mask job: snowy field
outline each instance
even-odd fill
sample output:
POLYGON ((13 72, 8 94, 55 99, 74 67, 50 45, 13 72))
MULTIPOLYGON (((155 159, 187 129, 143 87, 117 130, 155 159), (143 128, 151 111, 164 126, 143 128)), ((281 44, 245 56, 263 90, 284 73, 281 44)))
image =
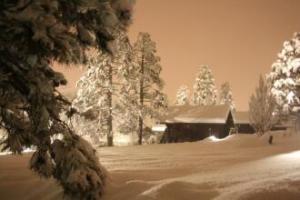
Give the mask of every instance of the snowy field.
MULTIPOLYGON (((268 136, 259 138, 254 135, 235 135, 222 140, 207 139, 203 141, 191 143, 158 145, 104 148, 99 149, 100 160, 109 171, 110 175, 103 200, 150 200, 154 199, 167 200, 204 200, 208 199, 223 200, 233 200, 237 199, 246 200, 300 200, 300 135, 285 133, 275 133, 273 146, 267 144, 268 136)), ((27 169, 29 154, 21 156, 0 156, 0 200, 30 200, 41 199, 50 200, 62 199, 61 189, 51 180, 42 180, 27 169)))

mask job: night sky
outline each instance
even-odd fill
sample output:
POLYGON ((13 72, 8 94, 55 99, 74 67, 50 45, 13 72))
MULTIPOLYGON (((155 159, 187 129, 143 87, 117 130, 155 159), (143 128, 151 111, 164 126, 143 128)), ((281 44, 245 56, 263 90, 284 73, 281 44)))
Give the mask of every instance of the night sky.
MULTIPOLYGON (((294 32, 300 31, 300 0, 178 0, 137 0, 133 23, 129 31, 130 39, 134 42, 138 32, 148 32, 152 35, 152 39, 157 43, 158 54, 161 58, 163 70, 162 77, 166 83, 164 91, 168 94, 170 103, 174 102, 177 89, 182 84, 188 85, 191 90, 198 69, 203 63, 210 66, 215 77, 218 88, 224 81, 229 81, 233 90, 233 95, 238 110, 248 110, 248 100, 257 83, 259 75, 267 73, 281 48, 284 41, 291 38, 294 32)), ((74 68, 64 69, 58 69, 64 71, 69 82, 68 86, 62 89, 68 94, 75 91, 75 83, 79 78, 82 71, 74 68)))

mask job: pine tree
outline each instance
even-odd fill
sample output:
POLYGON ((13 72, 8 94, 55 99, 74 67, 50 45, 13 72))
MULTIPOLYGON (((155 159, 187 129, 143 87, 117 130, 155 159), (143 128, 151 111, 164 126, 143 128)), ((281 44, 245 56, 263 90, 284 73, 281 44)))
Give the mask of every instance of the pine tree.
POLYGON ((273 63, 271 72, 268 77, 272 84, 272 92, 276 98, 277 103, 279 107, 279 113, 289 113, 293 110, 294 106, 299 105, 299 97, 296 90, 297 82, 299 82, 300 78, 300 33, 295 33, 292 39, 284 42, 283 48, 279 54, 277 60, 273 63))
POLYGON ((122 108, 119 104, 119 93, 120 89, 124 90, 127 85, 127 76, 129 76, 128 70, 130 69, 130 57, 132 53, 132 49, 127 36, 124 32, 120 32, 116 37, 117 48, 113 57, 109 55, 97 52, 93 55, 90 58, 87 71, 77 84, 78 91, 76 97, 73 102, 73 106, 81 113, 83 117, 77 117, 76 123, 76 130, 87 131, 88 135, 98 141, 105 136, 107 137, 107 146, 113 146, 113 132, 117 131, 117 125, 116 121, 124 117, 124 108, 122 114, 118 117, 118 111, 122 108), (122 88, 119 87, 121 84, 122 88))
POLYGON ((158 118, 161 113, 161 110, 166 108, 167 104, 166 96, 162 92, 163 86, 163 82, 160 75, 162 69, 160 65, 160 58, 156 54, 156 45, 151 39, 149 33, 140 33, 136 42, 134 45, 134 49, 135 61, 137 69, 138 94, 139 120, 139 124, 138 143, 142 144, 143 133, 144 129, 144 124, 148 117, 152 119, 158 118))
POLYGON ((130 136, 132 140, 131 143, 135 143, 137 142, 133 140, 138 137, 136 137, 138 133, 138 127, 139 114, 138 110, 139 110, 138 104, 139 106, 138 91, 137 84, 133 85, 129 82, 125 82, 120 90, 119 96, 120 100, 120 102, 118 110, 121 114, 117 119, 118 125, 118 129, 121 134, 128 135, 130 136))
POLYGON ((252 95, 249 102, 249 114, 250 122, 253 127, 259 135, 263 135, 266 132, 270 130, 275 123, 276 121, 274 113, 276 106, 276 100, 272 93, 271 94, 270 86, 264 79, 262 76, 260 76, 259 83, 258 87, 256 89, 255 94, 252 95))
POLYGON ((177 92, 176 96, 176 100, 175 104, 178 105, 188 105, 189 103, 189 96, 190 92, 187 86, 185 85, 181 86, 180 86, 177 92))
POLYGON ((85 61, 85 48, 90 47, 95 47, 111 53, 115 33, 118 29, 123 28, 130 24, 131 14, 131 1, 107 0, 100 1, 94 0, 69 1, 63 0, 2 0, 0 4, 0 106, 1 126, 6 132, 6 138, 3 142, 5 149, 9 149, 14 153, 21 153, 23 148, 35 146, 37 150, 33 155, 30 162, 31 169, 44 177, 54 177, 62 186, 66 195, 69 199, 100 199, 103 192, 105 180, 105 172, 100 164, 99 160, 90 144, 74 133, 66 123, 61 120, 60 114, 65 111, 69 117, 75 112, 70 109, 70 102, 56 90, 58 86, 66 84, 66 80, 62 74, 54 71, 51 67, 53 61, 70 64, 79 63, 85 61), (62 134, 64 139, 52 141, 50 137, 62 134))
POLYGON ((138 90, 139 92, 138 83, 136 77, 136 69, 134 64, 130 63, 129 67, 127 67, 128 70, 124 76, 125 77, 121 83, 121 86, 119 94, 119 99, 120 103, 119 104, 118 111, 121 113, 117 119, 119 132, 123 134, 130 135, 132 139, 136 138, 137 134, 138 134, 139 106, 139 95, 138 90))
POLYGON ((112 113, 113 108, 112 101, 113 100, 112 96, 114 92, 113 87, 113 68, 115 67, 110 56, 105 54, 103 55, 97 53, 94 58, 89 60, 89 68, 82 78, 78 81, 77 86, 78 90, 77 95, 73 102, 73 107, 81 113, 81 116, 76 116, 75 129, 81 132, 80 134, 87 134, 93 138, 94 138, 95 142, 99 142, 101 137, 106 136, 107 138, 107 145, 111 146, 113 145, 112 130, 112 122, 113 118, 112 113))
MULTIPOLYGON (((133 141, 136 136, 138 131, 139 105, 139 88, 138 84, 139 84, 137 67, 137 63, 135 62, 134 49, 130 46, 127 50, 126 58, 127 58, 123 64, 122 70, 120 70, 120 87, 118 95, 119 105, 117 109, 120 114, 116 118, 118 130, 121 134, 130 135, 133 141)), ((131 142, 134 143, 136 142, 131 142)))
POLYGON ((215 80, 209 67, 205 65, 201 67, 199 72, 196 78, 195 83, 193 89, 193 104, 196 105, 215 105, 217 102, 217 92, 215 84, 215 80))
POLYGON ((235 110, 235 106, 234 104, 233 97, 231 89, 229 82, 226 82, 222 84, 220 89, 219 98, 219 104, 222 105, 228 105, 230 106, 232 110, 235 110))

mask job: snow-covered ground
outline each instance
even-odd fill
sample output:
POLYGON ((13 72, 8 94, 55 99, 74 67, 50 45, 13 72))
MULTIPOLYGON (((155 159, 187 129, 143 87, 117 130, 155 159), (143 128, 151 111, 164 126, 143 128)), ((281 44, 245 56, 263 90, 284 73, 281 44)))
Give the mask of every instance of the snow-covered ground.
MULTIPOLYGON (((109 170, 110 175, 103 200, 150 200, 154 199, 167 200, 202 200, 211 199, 232 200, 239 199, 246 200, 250 199, 261 200, 287 200, 300 199, 300 135, 285 133, 275 133, 274 138, 274 145, 267 145, 268 137, 264 136, 259 138, 255 135, 234 135, 222 140, 217 140, 213 138, 209 138, 203 141, 191 143, 139 146, 104 148, 99 149, 101 163, 109 170)), ((0 157, 0 199, 54 199, 62 199, 61 189, 51 180, 41 180, 27 169, 29 154, 21 157, 5 156, 0 157)))

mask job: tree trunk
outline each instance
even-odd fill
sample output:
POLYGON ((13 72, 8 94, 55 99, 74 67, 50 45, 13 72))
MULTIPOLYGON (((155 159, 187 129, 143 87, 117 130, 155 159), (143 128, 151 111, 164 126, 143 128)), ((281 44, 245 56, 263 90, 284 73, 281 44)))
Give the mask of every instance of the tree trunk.
POLYGON ((139 93, 140 93, 139 97, 140 103, 140 108, 139 125, 139 137, 138 144, 141 145, 142 145, 143 131, 143 115, 144 99, 144 55, 142 55, 141 67, 140 72, 140 89, 139 93))
POLYGON ((107 141, 107 145, 109 146, 113 146, 113 121, 112 104, 112 100, 113 102, 112 95, 113 77, 113 70, 111 64, 109 67, 109 82, 108 99, 109 114, 108 121, 108 128, 107 141))
POLYGON ((143 121, 142 117, 139 117, 139 137, 138 144, 141 145, 142 145, 143 131, 143 121))

